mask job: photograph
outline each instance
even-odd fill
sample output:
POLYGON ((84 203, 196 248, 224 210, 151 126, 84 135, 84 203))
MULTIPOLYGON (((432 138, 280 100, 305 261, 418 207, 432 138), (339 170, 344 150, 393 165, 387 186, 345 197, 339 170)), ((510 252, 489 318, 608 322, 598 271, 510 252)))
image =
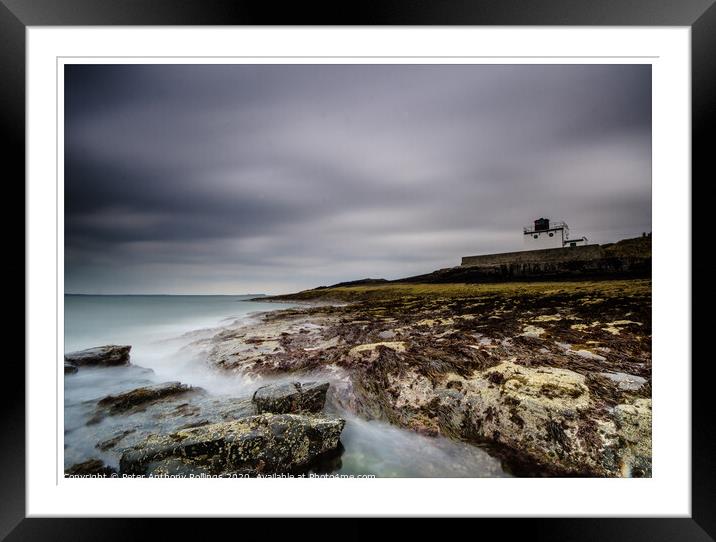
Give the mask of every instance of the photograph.
POLYGON ((60 276, 63 410, 59 445, 65 478, 652 478, 652 62, 549 63, 411 62, 245 63, 136 63, 65 59, 60 65, 60 276))

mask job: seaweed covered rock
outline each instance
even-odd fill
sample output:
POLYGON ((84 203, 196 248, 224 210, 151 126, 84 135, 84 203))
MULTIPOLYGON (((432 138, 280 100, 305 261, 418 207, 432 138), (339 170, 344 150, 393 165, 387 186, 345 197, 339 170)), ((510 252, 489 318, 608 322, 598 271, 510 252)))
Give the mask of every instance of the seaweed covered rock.
POLYGON ((182 430, 166 435, 153 435, 134 447, 124 451, 120 460, 120 472, 124 474, 145 475, 150 473, 175 474, 202 473, 214 475, 227 475, 236 474, 254 476, 265 474, 294 473, 304 471, 321 460, 340 452, 340 435, 346 422, 342 419, 311 415, 283 414, 261 414, 241 419, 182 430))
POLYGON ((652 425, 652 400, 645 398, 638 398, 631 403, 617 405, 614 409, 616 433, 616 442, 620 467, 624 476, 639 477, 652 477, 652 452, 651 447, 652 425))
POLYGON ((324 406, 329 383, 307 382, 308 383, 292 382, 294 383, 276 384, 264 386, 257 389, 252 399, 258 413, 273 413, 280 414, 284 413, 321 412, 324 406))
POLYGON ((438 419, 443 432, 471 440, 486 441, 520 451, 522 455, 541 465, 545 473, 553 469, 565 474, 586 475, 592 474, 605 475, 605 470, 594 453, 588 453, 587 444, 580 437, 581 414, 586 413, 590 406, 589 390, 582 375, 569 370, 546 367, 532 368, 517 365, 508 361, 486 370, 477 377, 461 381, 461 389, 443 393, 440 398, 438 419))
POLYGON ((435 404, 438 423, 442 433, 462 439, 491 443, 510 450, 514 462, 539 466, 542 474, 592 476, 649 476, 651 471, 651 399, 640 399, 631 404, 618 405, 611 416, 608 409, 598 409, 595 405, 584 376, 570 370, 547 367, 531 368, 504 362, 468 380, 460 380, 460 389, 442 390, 435 404))
POLYGON ((109 395, 98 401, 98 407, 105 410, 112 415, 124 412, 137 406, 159 400, 170 396, 174 396, 194 391, 200 391, 200 389, 175 381, 137 388, 127 392, 116 395, 109 395))
POLYGON ((125 365, 129 364, 131 346, 127 345, 122 346, 114 345, 101 346, 65 354, 64 358, 65 362, 69 362, 73 365, 78 366, 110 366, 125 365))
MULTIPOLYGON (((208 350, 208 362, 219 369, 253 377, 308 374, 331 375, 331 401, 365 419, 379 419, 427 435, 440 435, 490 448, 515 474, 529 476, 649 476, 651 472, 651 281, 632 280, 489 283, 457 283, 427 284, 410 282, 315 289, 270 300, 309 302, 317 305, 270 312, 259 321, 215 336, 195 345, 208 350)), ((289 388, 288 397, 298 396, 289 388)))

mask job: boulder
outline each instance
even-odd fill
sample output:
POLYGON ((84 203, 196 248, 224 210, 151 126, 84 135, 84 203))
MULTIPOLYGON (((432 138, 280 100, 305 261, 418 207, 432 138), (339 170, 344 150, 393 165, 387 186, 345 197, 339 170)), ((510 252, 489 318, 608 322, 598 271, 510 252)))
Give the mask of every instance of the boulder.
POLYGON ((398 395, 397 405, 406 405, 416 411, 433 412, 441 434, 458 439, 494 445, 509 459, 513 472, 521 477, 539 474, 578 476, 651 476, 651 400, 640 398, 629 404, 618 404, 610 415, 609 410, 596 408, 585 376, 570 370, 551 367, 527 367, 506 361, 474 374, 468 380, 453 374, 450 388, 437 390, 437 400, 431 401, 429 395, 419 395, 417 384, 398 395))
POLYGON ((115 395, 109 395, 98 401, 98 407, 105 409, 112 415, 124 412, 134 407, 168 397, 187 393, 193 391, 200 391, 200 389, 175 381, 137 388, 121 394, 115 395))
POLYGON ((251 476, 304 472, 317 463, 340 452, 340 435, 345 424, 343 419, 312 415, 282 414, 265 413, 241 419, 182 430, 166 435, 151 435, 143 442, 124 451, 120 460, 120 473, 133 475, 202 473, 214 475, 246 475, 251 476))
POLYGON ((309 412, 314 413, 321 412, 324 406, 329 383, 308 382, 304 383, 294 382, 282 384, 273 384, 261 387, 256 390, 252 399, 258 413, 273 413, 277 414, 290 413, 304 413, 309 412))
POLYGON ((77 366, 107 366, 128 365, 131 346, 106 345, 65 354, 64 359, 71 364, 77 366))
POLYGON ((65 360, 64 365, 64 373, 65 375, 70 374, 74 374, 78 372, 78 366, 73 363, 65 360))

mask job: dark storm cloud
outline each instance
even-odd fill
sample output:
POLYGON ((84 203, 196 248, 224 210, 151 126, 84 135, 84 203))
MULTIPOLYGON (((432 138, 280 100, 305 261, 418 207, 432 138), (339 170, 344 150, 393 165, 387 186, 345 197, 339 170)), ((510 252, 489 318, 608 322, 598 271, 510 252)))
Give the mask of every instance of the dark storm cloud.
POLYGON ((76 65, 65 68, 65 202, 66 290, 82 292, 206 292, 283 291, 369 276, 399 277, 457 264, 461 255, 522 248, 521 226, 541 215, 567 220, 574 234, 585 234, 594 242, 608 242, 650 230, 651 74, 650 66, 608 65, 480 65, 229 65, 119 66, 76 65))

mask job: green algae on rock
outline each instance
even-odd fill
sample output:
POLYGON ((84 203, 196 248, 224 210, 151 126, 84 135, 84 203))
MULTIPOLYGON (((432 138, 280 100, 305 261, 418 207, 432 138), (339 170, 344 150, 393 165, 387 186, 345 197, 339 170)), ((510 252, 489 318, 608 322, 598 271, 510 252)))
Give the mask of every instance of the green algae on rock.
POLYGON ((262 414, 242 419, 178 431, 172 434, 151 436, 133 448, 125 450, 120 460, 120 474, 146 475, 150 472, 176 474, 202 472, 214 475, 227 475, 236 474, 253 476, 275 473, 296 473, 308 468, 326 456, 339 451, 341 433, 345 424, 343 419, 316 415, 282 414, 262 414))

